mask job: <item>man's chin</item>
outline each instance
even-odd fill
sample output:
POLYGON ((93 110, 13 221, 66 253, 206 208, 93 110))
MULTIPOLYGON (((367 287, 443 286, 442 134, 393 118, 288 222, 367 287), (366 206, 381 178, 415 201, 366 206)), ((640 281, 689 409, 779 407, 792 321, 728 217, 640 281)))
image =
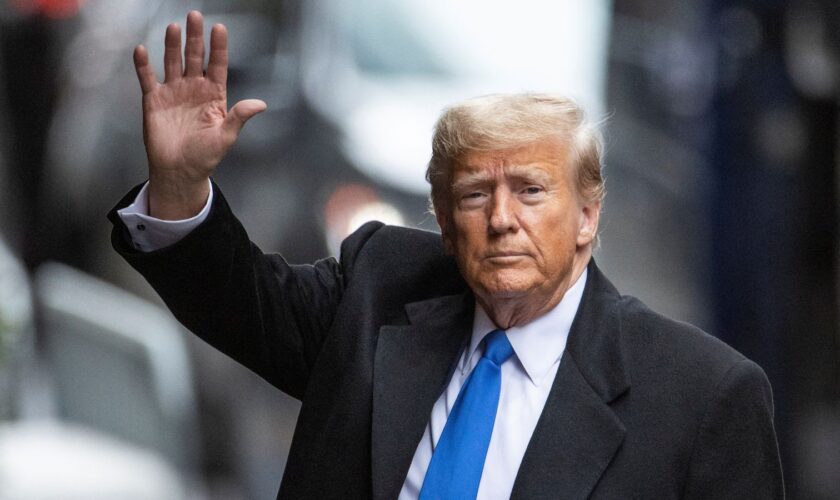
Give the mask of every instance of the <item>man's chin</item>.
POLYGON ((494 299, 501 300, 513 299, 528 296, 535 288, 533 283, 529 282, 508 280, 499 282, 486 283, 484 287, 486 294, 494 299))
POLYGON ((527 296, 535 291, 544 280, 542 276, 538 271, 531 269, 518 269, 514 268, 496 269, 485 269, 476 269, 466 275, 467 281, 474 293, 488 300, 507 300, 527 296))
POLYGON ((489 291, 489 296, 498 301, 507 301, 525 297, 528 295, 528 291, 516 290, 495 290, 490 292, 489 291))

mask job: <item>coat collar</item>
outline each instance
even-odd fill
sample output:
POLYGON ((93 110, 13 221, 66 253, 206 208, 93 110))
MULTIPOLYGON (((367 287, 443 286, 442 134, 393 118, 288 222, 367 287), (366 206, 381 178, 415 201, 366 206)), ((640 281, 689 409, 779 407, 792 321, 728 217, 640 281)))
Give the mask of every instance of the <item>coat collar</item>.
MULTIPOLYGON (((600 478, 624 438, 624 426, 608 405, 629 388, 630 383, 621 346, 620 318, 618 312, 619 293, 600 272, 593 260, 589 264, 587 281, 582 301, 570 331, 568 342, 546 404, 527 449, 514 485, 512 497, 544 496, 548 492, 563 492, 563 498, 585 498, 600 478)), ((408 325, 385 325, 380 330, 374 364, 372 431, 372 485, 374 498, 397 498, 435 402, 444 388, 470 335, 474 304, 473 294, 466 294, 440 297, 405 305, 408 325)))
POLYGON ((552 497, 558 495, 564 498, 587 498, 605 470, 623 441, 626 429, 609 404, 630 388, 630 381, 622 349, 620 316, 618 310, 619 295, 613 286, 599 271, 593 260, 589 265, 589 273, 582 301, 570 331, 568 342, 545 406, 528 446, 513 487, 512 498, 552 497))
POLYGON ((469 337, 473 315, 474 301, 471 293, 458 294, 407 304, 405 308, 409 325, 386 325, 381 328, 375 353, 371 442, 372 448, 372 496, 377 499, 392 499, 398 496, 417 446, 422 436, 435 402, 445 387, 457 363, 458 357, 469 337))
POLYGON ((620 295, 613 285, 601 272, 593 259, 589 263, 587 282, 581 304, 571 328, 567 345, 569 356, 576 362, 585 380, 606 404, 611 402, 629 388, 630 384, 623 347, 619 307, 620 295))

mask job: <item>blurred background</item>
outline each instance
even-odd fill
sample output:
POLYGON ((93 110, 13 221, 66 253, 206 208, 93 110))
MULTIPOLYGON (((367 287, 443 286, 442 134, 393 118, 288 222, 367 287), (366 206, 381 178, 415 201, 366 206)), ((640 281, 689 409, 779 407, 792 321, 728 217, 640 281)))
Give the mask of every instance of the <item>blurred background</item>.
POLYGON ((446 103, 487 92, 557 91, 577 98, 596 120, 607 117, 606 197, 598 262, 621 291, 638 296, 660 312, 698 325, 734 346, 765 368, 775 391, 776 421, 790 499, 840 499, 840 346, 838 278, 838 166, 840 151, 840 8, 835 0, 542 0, 461 0, 211 0, 0 0, 0 498, 250 499, 275 497, 299 404, 196 339, 175 322, 148 285, 111 251, 106 213, 131 186, 146 180, 139 91, 130 58, 135 44, 146 44, 162 76, 163 29, 171 21, 182 23, 189 8, 203 10, 207 23, 224 22, 230 31, 229 101, 252 97, 266 100, 269 110, 253 119, 215 177, 254 241, 264 250, 281 252, 293 263, 334 255, 342 238, 367 219, 435 230, 423 177, 433 121, 446 103))

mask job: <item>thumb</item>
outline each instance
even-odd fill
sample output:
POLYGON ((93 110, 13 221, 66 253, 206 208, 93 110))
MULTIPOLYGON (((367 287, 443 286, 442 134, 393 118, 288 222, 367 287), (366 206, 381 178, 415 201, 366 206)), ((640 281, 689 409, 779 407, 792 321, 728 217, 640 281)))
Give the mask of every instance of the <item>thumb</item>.
POLYGON ((226 132, 230 133, 235 137, 237 136, 247 120, 266 109, 267 105, 264 101, 256 99, 248 99, 236 103, 230 110, 224 120, 223 127, 226 132))

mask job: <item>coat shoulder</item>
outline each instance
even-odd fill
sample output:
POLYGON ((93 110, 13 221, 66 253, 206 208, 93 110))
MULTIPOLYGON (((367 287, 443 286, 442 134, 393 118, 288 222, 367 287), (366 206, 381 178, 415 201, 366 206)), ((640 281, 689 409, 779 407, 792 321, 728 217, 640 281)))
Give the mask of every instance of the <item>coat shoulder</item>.
POLYGON ((722 364, 728 366, 743 359, 743 355, 716 337, 689 323, 672 319, 651 309, 640 300, 631 296, 621 296, 619 303, 623 332, 631 345, 637 345, 652 353, 664 352, 669 354, 677 361, 686 361, 685 357, 701 358, 711 365, 722 364))
POLYGON ((382 224, 381 222, 368 222, 344 241, 341 251, 341 264, 349 288, 365 291, 368 296, 387 298, 387 302, 409 303, 437 296, 458 294, 467 290, 454 258, 444 251, 440 234, 428 231, 382 224))
POLYGON ((637 298, 623 295, 619 300, 623 346, 633 371, 634 382, 649 383, 696 396, 711 396, 718 386, 737 365, 749 367, 752 372, 763 378, 763 370, 726 343, 693 325, 672 319, 652 310, 637 298))

